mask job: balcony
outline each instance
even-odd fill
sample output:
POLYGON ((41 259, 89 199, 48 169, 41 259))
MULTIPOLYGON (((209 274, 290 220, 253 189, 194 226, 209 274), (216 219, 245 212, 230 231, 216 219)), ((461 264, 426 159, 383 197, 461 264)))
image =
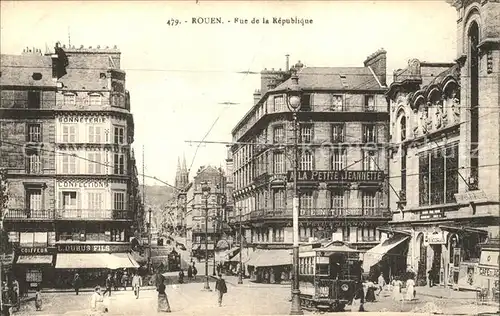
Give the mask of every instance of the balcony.
POLYGON ((56 219, 61 220, 132 220, 133 216, 132 212, 127 210, 114 210, 106 209, 108 210, 85 209, 60 209, 55 213, 57 214, 56 219))
MULTIPOLYGON (((327 208, 312 208, 310 209, 301 209, 299 216, 301 218, 343 218, 350 217, 357 218, 361 217, 366 218, 390 218, 391 214, 384 208, 367 209, 359 208, 341 208, 337 209, 327 208)), ((253 211, 248 216, 242 216, 242 221, 262 219, 278 219, 282 218, 291 219, 292 215, 292 208, 279 208, 277 209, 261 209, 253 211)), ((240 218, 235 217, 233 222, 238 222, 240 218)))
POLYGON ((5 216, 4 221, 13 221, 22 220, 20 221, 28 220, 26 221, 33 220, 41 221, 46 220, 50 221, 55 218, 55 214, 54 210, 46 210, 24 209, 9 209, 5 216))

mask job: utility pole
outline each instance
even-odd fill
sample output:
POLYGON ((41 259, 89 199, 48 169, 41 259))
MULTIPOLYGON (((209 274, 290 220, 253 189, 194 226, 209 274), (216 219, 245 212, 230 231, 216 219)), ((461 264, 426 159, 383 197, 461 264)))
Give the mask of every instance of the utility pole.
POLYGON ((242 208, 239 208, 239 239, 240 244, 239 245, 240 249, 239 254, 239 265, 240 267, 238 275, 238 284, 243 284, 243 272, 244 274, 242 263, 243 240, 242 233, 242 208))
POLYGON ((152 211, 150 206, 148 212, 149 212, 148 229, 148 267, 149 271, 152 271, 151 257, 151 253, 152 245, 151 246, 152 240, 151 221, 151 215, 152 211))

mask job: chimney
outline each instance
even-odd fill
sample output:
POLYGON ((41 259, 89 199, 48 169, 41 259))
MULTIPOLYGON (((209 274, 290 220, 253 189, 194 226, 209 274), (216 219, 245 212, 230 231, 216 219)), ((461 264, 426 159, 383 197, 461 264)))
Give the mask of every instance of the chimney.
POLYGON ((259 89, 258 89, 253 93, 254 105, 256 105, 258 103, 261 97, 261 94, 259 89))
POLYGON ((377 77, 380 82, 383 86, 386 86, 386 53, 387 53, 383 48, 378 50, 374 53, 367 57, 367 58, 364 62, 364 66, 370 68, 374 73, 377 77))
POLYGON ((263 95, 269 90, 274 88, 285 80, 285 74, 287 73, 281 70, 273 70, 275 69, 270 70, 264 69, 261 73, 261 85, 260 94, 263 95))
POLYGON ((286 66, 285 71, 289 71, 289 56, 291 55, 287 54, 286 55, 286 66))

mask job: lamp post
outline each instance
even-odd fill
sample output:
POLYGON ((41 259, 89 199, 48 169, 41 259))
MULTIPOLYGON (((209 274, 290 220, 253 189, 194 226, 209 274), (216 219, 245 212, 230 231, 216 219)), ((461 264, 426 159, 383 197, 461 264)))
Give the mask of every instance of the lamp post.
POLYGON ((217 240, 217 219, 218 221, 217 216, 214 216, 213 219, 214 236, 213 259, 213 270, 212 275, 215 276, 216 276, 216 257, 215 259, 217 240))
POLYGON ((205 183, 202 183, 202 193, 205 200, 205 275, 206 279, 205 284, 203 290, 210 291, 211 291, 209 284, 208 267, 208 201, 210 194, 210 187, 209 187, 207 182, 203 182, 205 183))
POLYGON ((152 225, 151 218, 152 211, 151 207, 149 207, 148 212, 149 217, 148 220, 148 267, 149 271, 152 271, 151 254, 151 249, 152 249, 151 245, 152 241, 152 236, 151 223, 152 225))
POLYGON ((240 247, 239 254, 239 265, 240 267, 238 275, 238 284, 243 284, 243 275, 242 256, 243 247, 242 238, 242 210, 243 209, 239 208, 239 249, 240 247))
POLYGON ((293 186, 293 247, 293 268, 292 297, 290 315, 299 315, 303 314, 300 304, 299 273, 299 212, 299 202, 297 182, 298 178, 298 119, 297 114, 300 109, 301 101, 301 91, 298 82, 298 76, 294 71, 291 77, 292 87, 288 89, 286 99, 287 105, 293 113, 293 122, 294 144, 293 148, 294 162, 293 179, 294 177, 293 186))

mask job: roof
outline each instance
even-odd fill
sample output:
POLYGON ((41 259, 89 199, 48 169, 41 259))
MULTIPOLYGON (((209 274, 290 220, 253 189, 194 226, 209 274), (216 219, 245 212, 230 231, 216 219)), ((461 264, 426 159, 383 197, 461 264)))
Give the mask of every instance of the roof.
MULTIPOLYGON (((385 88, 381 87, 374 74, 368 67, 306 67, 297 73, 298 79, 299 87, 305 90, 384 90, 385 88)), ((289 79, 270 91, 280 91, 292 87, 291 79, 289 79)))
POLYGON ((10 55, 2 54, 0 57, 0 68, 1 72, 0 81, 0 86, 19 86, 42 87, 56 87, 56 83, 52 77, 52 60, 50 56, 32 55, 10 55), (38 72, 42 75, 39 80, 35 80, 33 74, 38 72))

